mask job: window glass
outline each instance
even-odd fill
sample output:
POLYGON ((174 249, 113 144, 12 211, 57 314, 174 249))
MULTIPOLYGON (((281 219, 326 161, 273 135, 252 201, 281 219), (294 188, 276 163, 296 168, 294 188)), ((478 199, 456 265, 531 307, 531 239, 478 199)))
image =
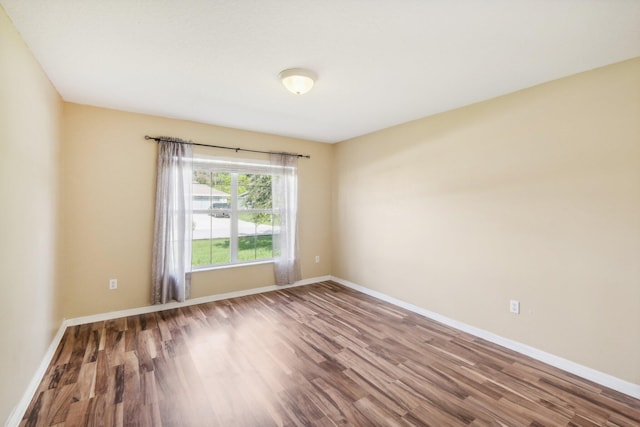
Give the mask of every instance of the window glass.
POLYGON ((273 246, 274 233, 278 231, 277 218, 272 209, 272 174, 255 174, 225 171, 221 172, 209 167, 199 167, 195 165, 193 176, 193 218, 192 266, 196 269, 205 267, 249 262, 272 259, 274 255, 273 246))

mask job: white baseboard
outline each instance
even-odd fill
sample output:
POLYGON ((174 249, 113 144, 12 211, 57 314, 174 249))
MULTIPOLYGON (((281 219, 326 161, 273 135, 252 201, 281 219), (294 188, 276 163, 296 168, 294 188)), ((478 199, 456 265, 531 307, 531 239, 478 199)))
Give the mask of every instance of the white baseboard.
POLYGON ((190 299, 183 302, 173 302, 130 309, 104 313, 65 320, 66 326, 72 326, 114 319, 124 317, 161 311, 188 306, 244 296, 257 294, 306 285, 323 281, 331 280, 331 276, 321 276, 302 280, 290 285, 274 285, 214 295, 190 299))
POLYGON ((320 276, 302 280, 290 285, 274 285, 251 289, 207 296, 188 300, 180 303, 176 302, 142 307, 63 320, 56 334, 48 348, 38 368, 21 399, 14 409, 5 423, 5 427, 17 427, 23 417, 43 378, 67 327, 108 320, 135 315, 144 314, 215 301, 285 289, 331 280, 332 276, 320 276))
POLYGON ((15 427, 19 426, 21 420, 46 373, 48 367, 55 354, 57 348, 61 340, 66 329, 66 326, 63 321, 56 334, 52 340, 45 354, 21 399, 15 407, 5 423, 5 427, 15 427))
POLYGON ((485 330, 455 320, 376 291, 356 284, 340 278, 332 276, 332 280, 345 286, 421 315, 457 329, 520 353, 547 364, 563 370, 635 398, 640 399, 640 385, 632 383, 560 357, 510 339, 505 338, 485 330))

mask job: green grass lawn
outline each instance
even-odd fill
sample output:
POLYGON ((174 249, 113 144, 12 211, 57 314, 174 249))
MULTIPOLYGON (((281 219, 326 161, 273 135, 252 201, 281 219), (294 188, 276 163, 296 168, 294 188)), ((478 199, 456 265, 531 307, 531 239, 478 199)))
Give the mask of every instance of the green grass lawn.
MULTIPOLYGON (((230 263, 230 242, 229 238, 221 238, 217 239, 208 239, 194 240, 192 243, 192 267, 226 264, 230 263)), ((272 239, 272 235, 260 235, 256 236, 243 236, 239 238, 238 257, 238 261, 247 261, 269 259, 273 258, 272 239)))

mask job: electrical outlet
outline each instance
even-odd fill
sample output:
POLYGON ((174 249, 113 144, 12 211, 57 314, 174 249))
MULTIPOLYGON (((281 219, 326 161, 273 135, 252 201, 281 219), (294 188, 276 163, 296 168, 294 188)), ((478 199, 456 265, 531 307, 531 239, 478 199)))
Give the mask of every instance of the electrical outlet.
POLYGON ((321 256, 317 255, 315 257, 315 263, 320 263, 320 257, 321 256))
POLYGON ((113 290, 117 289, 118 285, 118 283, 117 279, 110 279, 109 282, 109 289, 111 290, 113 290))
POLYGON ((515 300, 510 300, 509 308, 511 313, 518 314, 520 313, 520 305, 519 301, 515 300))

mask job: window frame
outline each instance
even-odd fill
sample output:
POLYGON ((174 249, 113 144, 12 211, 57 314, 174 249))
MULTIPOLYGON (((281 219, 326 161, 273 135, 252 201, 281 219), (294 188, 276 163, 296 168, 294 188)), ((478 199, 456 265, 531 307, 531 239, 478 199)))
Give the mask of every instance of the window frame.
MULTIPOLYGON (((272 177, 280 175, 274 167, 267 161, 239 158, 227 158, 202 155, 198 154, 193 157, 193 172, 200 171, 215 173, 230 173, 230 207, 226 209, 192 209, 192 221, 194 214, 201 214, 228 213, 230 223, 229 234, 229 263, 194 265, 192 256, 191 265, 192 271, 199 271, 269 263, 273 263, 275 259, 273 244, 276 235, 274 219, 277 213, 273 206, 273 186, 271 190, 272 207, 268 209, 240 209, 240 199, 238 179, 239 175, 268 175, 272 177), (268 258, 263 258, 244 261, 238 259, 240 238, 244 237, 239 232, 240 214, 258 214, 263 213, 272 215, 271 229, 272 243, 271 252, 272 256, 268 258)), ((195 240, 192 236, 192 245, 195 240)))

